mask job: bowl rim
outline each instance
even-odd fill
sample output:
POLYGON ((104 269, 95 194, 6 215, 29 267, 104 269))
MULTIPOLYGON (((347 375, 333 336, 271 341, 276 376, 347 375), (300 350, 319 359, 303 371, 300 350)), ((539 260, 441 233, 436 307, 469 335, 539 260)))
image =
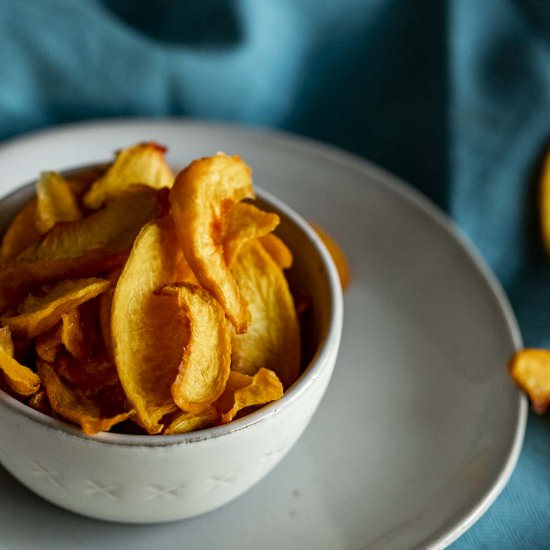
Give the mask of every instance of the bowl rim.
MULTIPOLYGON (((255 186, 256 196, 283 214, 302 232, 319 255, 325 269, 329 290, 328 302, 330 313, 326 335, 317 348, 309 364, 299 377, 284 394, 282 398, 227 424, 182 434, 164 435, 140 435, 103 432, 93 435, 84 434, 79 427, 36 410, 12 396, 0 388, 0 403, 44 427, 91 442, 120 446, 163 447, 201 442, 228 436, 233 433, 248 429, 275 416, 302 397, 331 362, 331 354, 337 354, 340 344, 343 322, 343 294, 337 269, 331 256, 323 242, 304 218, 284 202, 260 187, 255 186)), ((0 198, 0 204, 27 191, 37 183, 35 179, 16 188, 0 198)), ((91 164, 65 169, 59 173, 68 176, 86 170, 109 165, 105 162, 96 162, 91 164)))

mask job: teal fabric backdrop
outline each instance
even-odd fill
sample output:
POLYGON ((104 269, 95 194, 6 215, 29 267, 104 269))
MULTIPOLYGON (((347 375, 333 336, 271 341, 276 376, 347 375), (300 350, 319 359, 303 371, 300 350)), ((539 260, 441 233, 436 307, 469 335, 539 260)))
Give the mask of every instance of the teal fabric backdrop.
MULTIPOLYGON (((192 0, 132 1, 128 0, 1 0, 0 5, 0 139, 49 125, 99 117, 180 115, 281 128, 332 143, 366 157, 404 178, 446 210, 484 255, 509 293, 527 345, 550 346, 550 263, 544 259, 536 226, 535 187, 542 154, 550 136, 550 3, 540 0, 192 0)), ((508 486, 489 512, 455 544, 454 548, 542 548, 550 546, 550 426, 547 419, 530 416, 522 458, 508 486)))

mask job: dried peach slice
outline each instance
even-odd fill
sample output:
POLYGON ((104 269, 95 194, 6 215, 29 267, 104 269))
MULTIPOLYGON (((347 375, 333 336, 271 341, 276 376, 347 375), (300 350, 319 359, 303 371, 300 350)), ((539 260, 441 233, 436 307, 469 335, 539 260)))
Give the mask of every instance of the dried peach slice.
POLYGON ((53 363, 61 350, 63 345, 61 339, 61 325, 59 322, 56 326, 41 334, 35 339, 35 347, 36 355, 43 360, 49 363, 53 363))
POLYGON ((113 355, 122 387, 136 414, 136 421, 151 434, 162 432, 163 426, 160 421, 164 415, 177 409, 171 395, 170 388, 176 376, 188 335, 186 320, 181 316, 177 301, 172 298, 155 294, 155 290, 163 286, 189 277, 190 272, 177 241, 171 218, 148 223, 141 231, 136 239, 130 255, 116 285, 111 306, 111 342, 113 355))
POLYGON ((36 197, 25 203, 25 206, 19 211, 10 224, 4 234, 0 251, 0 261, 5 262, 13 259, 24 250, 33 244, 40 240, 41 235, 35 225, 36 213, 36 197))
POLYGON ((170 193, 171 212, 173 217, 180 245, 199 283, 217 299, 238 332, 245 332, 248 326, 249 316, 246 303, 241 297, 237 286, 226 263, 222 244, 224 218, 235 204, 244 199, 254 197, 250 168, 238 157, 231 157, 221 153, 212 157, 196 160, 178 175, 170 193))
POLYGON ((142 184, 157 189, 171 186, 174 181, 174 176, 165 159, 166 148, 154 142, 147 142, 138 144, 120 151, 117 155, 114 163, 101 178, 94 182, 88 191, 84 196, 83 201, 88 208, 95 209, 99 208, 102 204, 125 191, 131 184, 142 184))
POLYGON ((67 279, 56 284, 43 296, 38 297, 30 295, 20 304, 20 313, 15 316, 2 318, 2 323, 10 328, 13 333, 28 339, 33 338, 55 326, 61 319, 63 315, 79 305, 97 296, 106 290, 110 284, 109 280, 97 278, 89 278, 85 279, 67 279))
POLYGON ((11 330, 7 327, 0 327, 0 348, 4 350, 8 355, 13 356, 14 354, 14 346, 11 334, 11 330))
POLYGON ((293 260, 293 254, 283 240, 273 233, 269 233, 259 239, 264 248, 282 269, 288 269, 292 266, 293 260))
POLYGON ((87 357, 81 361, 76 359, 67 353, 61 353, 56 358, 53 365, 57 373, 66 381, 82 389, 87 389, 93 392, 107 386, 111 386, 118 385, 119 380, 115 366, 105 355, 98 354, 94 357, 87 357))
POLYGON ((39 242, 23 251, 14 261, 0 266, 0 287, 7 291, 5 299, 9 299, 9 293, 16 293, 19 289, 43 282, 52 282, 62 278, 91 276, 97 274, 121 263, 126 258, 135 237, 143 225, 161 211, 156 191, 138 186, 108 204, 104 209, 78 221, 58 224, 39 242))
POLYGON ((287 388, 299 375, 300 363, 300 332, 293 300, 285 277, 280 267, 266 251, 260 242, 256 240, 244 246, 232 267, 232 273, 238 285, 241 294, 248 304, 251 316, 250 326, 247 333, 232 335, 232 358, 231 369, 244 374, 253 375, 262 367, 273 370, 287 388))
POLYGON ((0 329, 0 369, 4 374, 7 383, 13 391, 20 395, 27 396, 34 394, 40 388, 40 377, 29 368, 19 363, 13 356, 14 348, 10 330, 7 326, 0 329))
POLYGON ((86 343, 86 338, 81 321, 81 317, 79 308, 73 308, 61 316, 61 341, 66 350, 74 357, 80 361, 84 361, 88 355, 88 349, 86 343))
POLYGON ((252 239, 270 234, 276 228, 279 223, 279 218, 276 214, 263 211, 251 204, 245 203, 237 203, 230 211, 227 215, 223 227, 223 232, 222 243, 226 265, 230 267, 242 246, 252 239))
POLYGON ((509 370, 512 377, 519 387, 527 393, 531 401, 534 411, 542 415, 550 405, 550 350, 538 349, 525 349, 517 352, 511 359, 509 365, 509 370))
POLYGON ((230 330, 223 311, 218 301, 208 292, 195 285, 181 283, 176 286, 165 286, 161 291, 164 295, 176 296, 179 306, 186 313, 189 336, 176 377, 171 388, 172 396, 178 407, 187 412, 200 413, 220 397, 225 387, 230 371, 231 349, 230 330))
POLYGON ((56 225, 61 222, 69 222, 79 220, 82 216, 77 200, 68 182, 59 174, 55 172, 43 172, 36 186, 36 196, 37 200, 36 211, 35 224, 40 234, 45 234, 56 225))
POLYGON ((61 417, 73 423, 80 425, 82 430, 85 434, 92 435, 102 431, 108 431, 113 426, 129 418, 132 413, 126 411, 110 416, 106 416, 99 404, 87 396, 85 392, 62 381, 52 366, 45 362, 38 361, 38 371, 46 392, 52 410, 61 417))
POLYGON ((275 373, 268 369, 260 368, 254 376, 249 376, 232 372, 222 404, 232 403, 229 409, 221 408, 222 413, 221 416, 222 423, 226 423, 231 422, 240 411, 248 407, 263 405, 282 398, 283 394, 283 387, 281 382, 275 373))
POLYGON ((217 409, 211 405, 199 413, 195 414, 189 412, 181 411, 179 412, 165 429, 163 433, 167 435, 180 434, 201 429, 214 424, 218 421, 219 417, 217 409))

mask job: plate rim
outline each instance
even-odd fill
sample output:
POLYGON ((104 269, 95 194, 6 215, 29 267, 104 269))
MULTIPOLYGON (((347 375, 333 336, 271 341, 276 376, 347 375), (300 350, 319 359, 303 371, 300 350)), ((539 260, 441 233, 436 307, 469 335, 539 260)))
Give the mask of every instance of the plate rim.
MULTIPOLYGON (((514 348, 519 349, 522 345, 521 333, 509 301, 500 283, 479 251, 452 218, 426 196, 397 176, 363 157, 330 144, 284 130, 255 125, 182 117, 115 117, 79 121, 50 126, 12 137, 0 144, 0 161, 14 149, 64 134, 93 132, 102 128, 135 129, 141 126, 151 127, 155 125, 161 130, 177 126, 186 131, 198 128, 213 131, 234 132, 248 139, 260 140, 266 143, 301 150, 311 157, 321 157, 337 165, 352 168, 374 183, 388 189, 417 208, 458 244, 473 265, 480 273, 502 314, 514 348)), ((528 407, 526 397, 518 391, 516 402, 516 420, 507 456, 497 474, 486 489, 480 493, 477 503, 451 521, 452 525, 442 527, 417 543, 422 546, 442 549, 455 541, 479 520, 499 496, 510 479, 520 456, 526 429, 528 407)), ((8 194, 25 182, 21 181, 1 195, 8 194)))

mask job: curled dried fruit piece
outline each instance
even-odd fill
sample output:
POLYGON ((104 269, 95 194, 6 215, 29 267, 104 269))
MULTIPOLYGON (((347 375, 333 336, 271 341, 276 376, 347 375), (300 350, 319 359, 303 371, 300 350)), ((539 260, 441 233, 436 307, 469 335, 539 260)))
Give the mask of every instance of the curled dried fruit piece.
POLYGON ((110 284, 108 280, 96 278, 88 278, 86 279, 69 279, 56 284, 48 293, 41 297, 29 296, 23 301, 20 308, 21 313, 15 316, 2 318, 2 323, 10 328, 13 333, 29 339, 33 338, 55 326, 61 319, 63 315, 79 305, 97 296, 106 290, 110 284))
POLYGON ((110 203, 103 209, 80 220, 57 225, 37 244, 26 249, 12 263, 0 265, 0 286, 12 294, 26 286, 72 277, 84 277, 94 275, 119 264, 126 258, 135 237, 143 225, 161 211, 157 194, 154 190, 138 186, 110 203))
POLYGON ((116 369, 113 363, 105 355, 98 354, 94 357, 87 357, 81 361, 77 360, 67 353, 61 353, 56 358, 53 366, 62 379, 82 389, 95 390, 108 386, 113 386, 118 384, 118 378, 116 369))
POLYGON ((165 429, 163 433, 167 435, 181 434, 201 429, 210 426, 217 422, 219 417, 217 409, 213 406, 209 406, 199 413, 195 414, 190 412, 180 411, 165 429))
POLYGON ((0 327, 0 349, 3 349, 8 355, 13 356, 14 354, 14 346, 9 327, 0 327))
POLYGON ((36 214, 36 198, 31 199, 33 200, 28 201, 22 209, 16 215, 5 232, 2 241, 2 245, 0 251, 0 261, 5 262, 13 259, 24 250, 38 241, 41 236, 35 224, 36 214))
POLYGON ((166 148, 153 142, 139 144, 125 149, 119 152, 114 163, 101 178, 96 181, 85 195, 83 201, 88 208, 97 209, 105 202, 120 194, 133 184, 142 184, 157 189, 171 186, 174 181, 174 176, 165 159, 166 148))
POLYGON ((344 290, 348 288, 350 281, 350 276, 348 264, 345 255, 340 247, 333 238, 316 224, 312 222, 309 223, 323 242, 330 254, 333 260, 338 272, 342 288, 344 290))
POLYGON ((150 433, 159 433, 164 426, 159 422, 165 414, 172 412, 177 409, 170 392, 170 387, 176 376, 188 335, 186 322, 180 314, 177 301, 172 298, 156 295, 154 290, 190 276, 190 272, 177 241, 171 219, 166 218, 148 224, 143 228, 136 239, 129 258, 117 283, 111 305, 111 339, 113 355, 122 386, 129 401, 136 412, 136 420, 150 433))
POLYGON ((521 389, 527 393, 531 401, 534 410, 539 414, 544 413, 550 404, 550 350, 536 349, 524 349, 516 353, 509 362, 509 370, 512 377, 521 389))
POLYGON ((35 339, 35 350, 38 357, 49 363, 53 363, 62 348, 61 333, 61 324, 57 324, 56 326, 41 334, 35 339))
POLYGON ((273 371, 264 368, 260 368, 254 377, 232 372, 225 392, 222 400, 220 400, 222 414, 221 415, 222 423, 226 423, 231 422, 240 411, 248 407, 263 405, 282 398, 283 394, 283 387, 277 376, 273 371), (231 404, 230 408, 225 408, 229 401, 231 404))
POLYGON ((242 246, 247 242, 255 238, 265 236, 275 229, 279 223, 279 218, 276 214, 263 211, 252 205, 247 203, 237 203, 228 213, 224 222, 222 242, 226 266, 230 267, 242 246))
POLYGON ((219 302, 238 332, 245 332, 248 326, 249 315, 245 301, 241 297, 237 286, 226 263, 222 244, 224 216, 241 200, 254 197, 250 168, 239 158, 220 154, 194 161, 178 175, 170 193, 171 210, 180 244, 192 270, 201 285, 211 293, 219 302))
POLYGON ((232 335, 232 358, 231 369, 244 374, 253 375, 262 367, 273 370, 278 376, 286 387, 292 384, 299 374, 300 364, 300 336, 298 322, 292 296, 282 270, 265 250, 260 242, 256 240, 244 246, 233 266, 232 273, 238 285, 241 294, 248 304, 251 316, 250 326, 247 333, 232 335))
POLYGON ((40 234, 45 234, 57 224, 61 222, 69 222, 79 220, 82 216, 76 198, 69 184, 60 174, 53 172, 43 172, 36 186, 36 195, 37 201, 35 223, 40 234))
POLYGON ((205 290, 190 284, 180 284, 176 286, 167 286, 162 289, 163 294, 177 297, 178 304, 185 312, 188 324, 189 336, 177 374, 171 388, 172 397, 180 409, 193 413, 200 413, 209 405, 218 399, 223 392, 230 372, 231 348, 229 327, 220 304, 205 290))
POLYGON ((292 253, 283 240, 274 234, 271 233, 264 236, 259 239, 264 248, 282 269, 289 269, 292 265, 293 261, 293 257, 292 253))
POLYGON ((89 397, 82 390, 70 386, 62 381, 51 366, 44 362, 38 362, 38 370, 41 378, 51 407, 54 412, 63 418, 81 426, 82 430, 85 434, 92 435, 102 431, 108 431, 113 426, 129 418, 132 412, 121 412, 117 414, 106 416, 99 404, 89 397))
POLYGON ((7 383, 13 391, 20 395, 27 396, 34 394, 40 388, 40 380, 39 376, 26 366, 20 364, 13 356, 14 348, 10 330, 7 326, 0 328, 0 369, 4 374, 7 383))
POLYGON ((62 315, 61 320, 61 341, 66 350, 74 357, 82 362, 87 358, 88 352, 81 320, 80 312, 78 308, 75 308, 62 315))

